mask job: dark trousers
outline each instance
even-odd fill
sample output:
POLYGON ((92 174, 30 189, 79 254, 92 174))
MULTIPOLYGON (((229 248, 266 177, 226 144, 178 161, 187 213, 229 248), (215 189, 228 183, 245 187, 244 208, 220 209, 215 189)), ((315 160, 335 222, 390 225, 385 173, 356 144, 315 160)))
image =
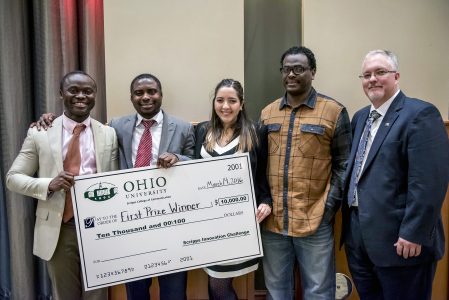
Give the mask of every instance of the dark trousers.
MULTIPOLYGON (((187 272, 180 272, 178 273, 171 274, 160 276, 158 278, 159 285, 160 291, 160 300, 185 300, 186 298, 187 276, 187 272)), ((152 278, 148 278, 126 283, 127 300, 143 300, 150 299, 149 290, 152 282, 152 278)))
POLYGON ((411 300, 422 300, 431 299, 432 288, 432 284, 436 268, 436 261, 432 261, 410 266, 388 267, 383 267, 375 266, 369 258, 361 236, 357 210, 351 210, 350 219, 350 225, 345 244, 346 253, 348 260, 349 268, 361 300, 391 300, 395 299, 400 300, 404 299, 411 300))

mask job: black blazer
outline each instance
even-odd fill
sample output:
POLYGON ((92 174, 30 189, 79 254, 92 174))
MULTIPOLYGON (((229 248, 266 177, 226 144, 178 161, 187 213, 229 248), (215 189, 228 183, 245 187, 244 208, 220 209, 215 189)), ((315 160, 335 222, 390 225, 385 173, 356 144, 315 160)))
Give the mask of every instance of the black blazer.
MULTIPOLYGON (((359 200, 359 220, 362 237, 371 261, 378 267, 413 265, 426 261, 440 259, 444 253, 444 235, 441 217, 441 209, 448 186, 449 174, 449 142, 440 113, 432 104, 417 99, 413 99, 400 92, 393 101, 382 121, 373 142, 359 180, 357 191, 359 200), (393 246, 399 237, 422 245, 422 252, 419 256, 406 259, 396 254, 396 247, 393 246)), ((347 195, 350 178, 358 145, 370 110, 370 105, 357 112, 354 116, 352 122, 353 143, 346 173, 345 195, 347 195)), ((343 204, 343 242, 347 229, 349 217, 347 197, 343 204)))
MULTIPOLYGON (((267 129, 265 125, 256 126, 256 131, 259 141, 256 147, 255 147, 249 152, 255 192, 257 204, 264 203, 272 206, 272 200, 267 178, 266 173, 268 152, 267 129)), ((197 160, 201 158, 200 154, 202 146, 205 142, 207 131, 209 127, 209 120, 198 124, 195 128, 195 152, 194 156, 197 160)))

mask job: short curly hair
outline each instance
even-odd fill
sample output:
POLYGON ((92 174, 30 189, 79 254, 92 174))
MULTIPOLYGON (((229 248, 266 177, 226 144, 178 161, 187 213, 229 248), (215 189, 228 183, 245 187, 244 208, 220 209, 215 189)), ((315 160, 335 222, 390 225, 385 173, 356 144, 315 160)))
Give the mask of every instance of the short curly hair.
POLYGON ((283 62, 286 56, 290 55, 301 54, 305 55, 307 57, 310 69, 314 71, 316 71, 316 60, 313 52, 309 49, 305 47, 301 46, 293 46, 287 50, 282 54, 280 62, 282 68, 283 62))

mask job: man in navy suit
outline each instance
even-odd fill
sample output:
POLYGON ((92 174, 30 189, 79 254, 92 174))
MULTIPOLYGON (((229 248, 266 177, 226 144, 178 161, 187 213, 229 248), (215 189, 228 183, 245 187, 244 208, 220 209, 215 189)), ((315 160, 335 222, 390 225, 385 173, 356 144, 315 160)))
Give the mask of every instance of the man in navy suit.
POLYGON ((343 237, 350 270, 361 299, 430 299, 437 261, 442 258, 444 251, 444 235, 440 211, 448 187, 449 169, 449 142, 441 116, 433 105, 424 101, 407 97, 399 88, 399 77, 397 55, 385 50, 375 50, 368 53, 363 61, 361 78, 364 91, 372 104, 355 113, 352 122, 353 142, 346 175, 346 200, 343 204, 343 237))

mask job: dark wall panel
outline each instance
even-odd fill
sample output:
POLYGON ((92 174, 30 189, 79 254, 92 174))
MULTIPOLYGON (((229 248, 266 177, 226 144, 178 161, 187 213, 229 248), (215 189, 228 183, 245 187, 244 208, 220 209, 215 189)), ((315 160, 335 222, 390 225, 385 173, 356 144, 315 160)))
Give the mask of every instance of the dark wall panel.
POLYGON ((276 98, 282 96, 283 90, 279 71, 280 63, 280 57, 285 50, 294 45, 299 45, 301 40, 301 0, 284 0, 280 1, 268 0, 244 0, 244 19, 245 28, 244 32, 245 36, 244 46, 245 64, 244 74, 245 78, 245 95, 247 108, 251 118, 257 121, 261 110, 264 106, 276 98))

